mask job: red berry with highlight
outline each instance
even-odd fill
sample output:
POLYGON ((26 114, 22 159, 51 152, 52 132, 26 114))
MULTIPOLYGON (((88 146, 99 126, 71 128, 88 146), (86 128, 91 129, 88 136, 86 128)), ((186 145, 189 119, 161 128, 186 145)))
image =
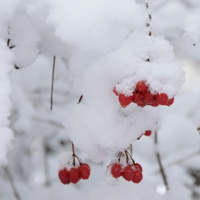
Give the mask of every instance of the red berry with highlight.
POLYGON ((136 104, 140 107, 145 107, 146 106, 146 102, 143 100, 142 100, 138 103, 136 104))
POLYGON ((79 167, 78 169, 80 173, 80 177, 85 180, 89 178, 90 174, 90 170, 91 172, 89 165, 85 163, 82 163, 79 167))
POLYGON ((147 92, 148 88, 148 87, 145 82, 146 81, 141 81, 139 82, 138 82, 136 86, 136 90, 141 93, 143 93, 147 92))
POLYGON ((137 104, 138 103, 141 101, 141 95, 139 93, 133 92, 133 102, 137 104))
POLYGON ((149 136, 153 133, 149 130, 147 130, 144 135, 147 136, 149 136))
POLYGON ((161 105, 166 105, 168 101, 168 96, 164 93, 160 93, 162 94, 156 94, 155 96, 155 100, 161 105))
POLYGON ((80 179, 80 174, 79 170, 75 168, 71 168, 71 170, 69 172, 69 178, 70 182, 76 184, 80 179))
POLYGON ((149 92, 145 93, 143 96, 144 100, 146 103, 147 104, 151 103, 153 100, 153 95, 149 92))
POLYGON ((166 105, 167 106, 171 106, 174 102, 174 97, 170 99, 169 99, 166 105))
POLYGON ((122 107, 124 108, 130 104, 133 100, 133 96, 125 96, 124 94, 120 94, 118 100, 119 98, 119 101, 122 107))
POLYGON ((68 179, 69 177, 69 171, 65 168, 61 170, 60 170, 58 174, 59 177, 62 183, 62 179, 64 181, 68 179))
POLYGON ((128 167, 125 167, 123 172, 122 173, 123 178, 128 181, 131 181, 134 177, 134 171, 132 167, 130 166, 126 166, 128 167))
POLYGON ((143 169, 142 167, 139 163, 135 163, 135 165, 134 165, 136 169, 140 170, 142 173, 143 169))
POLYGON ((116 163, 112 165, 111 169, 111 173, 114 178, 119 178, 122 174, 122 168, 121 164, 116 163))
POLYGON ((135 170, 134 172, 134 176, 132 180, 134 183, 140 183, 142 181, 143 177, 142 172, 139 170, 135 170))

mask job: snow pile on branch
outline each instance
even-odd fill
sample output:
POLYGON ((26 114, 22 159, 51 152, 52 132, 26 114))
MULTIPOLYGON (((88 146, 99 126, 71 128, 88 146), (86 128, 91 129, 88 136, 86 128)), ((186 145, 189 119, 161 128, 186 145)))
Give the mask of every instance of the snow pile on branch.
POLYGON ((0 92, 1 90, 0 97, 0 150, 0 165, 2 165, 6 163, 6 154, 8 150, 11 146, 11 141, 13 138, 13 134, 10 128, 9 127, 9 122, 8 118, 10 114, 11 106, 10 97, 9 97, 11 90, 10 84, 9 77, 8 75, 11 70, 13 67, 13 56, 12 54, 6 45, 7 38, 8 38, 7 34, 8 28, 8 22, 11 18, 12 17, 18 2, 17 0, 10 0, 6 1, 0 1, 0 53, 1 51, 0 58, 0 92))
POLYGON ((96 52, 105 54, 109 51, 117 48, 123 42, 124 38, 134 30, 138 25, 142 26, 145 25, 143 17, 144 16, 143 11, 138 4, 131 0, 123 0, 125 1, 117 0, 83 0, 66 0, 56 1, 50 0, 50 12, 48 18, 48 23, 53 25, 55 29, 55 34, 59 37, 66 43, 71 46, 78 48, 85 52, 96 52))
POLYGON ((116 84, 122 81, 122 83, 118 85, 117 90, 123 93, 128 94, 132 92, 137 82, 141 80, 146 80, 150 86, 151 91, 163 92, 167 93, 170 98, 176 94, 184 82, 184 72, 180 63, 174 60, 173 50, 169 43, 162 38, 155 38, 147 36, 141 33, 134 32, 123 44, 119 50, 110 53, 91 64, 83 75, 84 79, 81 87, 84 100, 81 104, 73 106, 66 122, 66 127, 75 146, 88 154, 95 161, 99 162, 105 159, 109 152, 113 153, 125 149, 147 130, 154 131, 158 118, 157 113, 158 109, 154 108, 146 107, 142 109, 133 104, 129 105, 126 109, 122 109, 119 104, 118 99, 112 91, 116 84), (151 62, 146 62, 148 57, 151 62))
POLYGON ((198 7, 195 11, 195 12, 187 16, 185 20, 185 35, 187 35, 191 37, 194 43, 194 44, 200 41, 200 3, 198 7))

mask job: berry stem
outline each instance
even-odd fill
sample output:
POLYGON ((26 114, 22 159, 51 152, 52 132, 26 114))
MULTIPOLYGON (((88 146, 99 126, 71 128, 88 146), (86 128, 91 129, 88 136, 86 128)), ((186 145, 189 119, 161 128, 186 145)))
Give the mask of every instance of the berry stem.
POLYGON ((123 153, 121 152, 120 151, 117 157, 118 157, 118 162, 120 162, 121 157, 123 153))
POLYGON ((73 141, 72 143, 72 150, 73 162, 74 167, 75 165, 75 155, 76 157, 75 152, 73 141))
POLYGON ((130 153, 126 150, 125 151, 127 154, 131 159, 133 163, 134 165, 135 163, 135 162, 132 157, 130 153))

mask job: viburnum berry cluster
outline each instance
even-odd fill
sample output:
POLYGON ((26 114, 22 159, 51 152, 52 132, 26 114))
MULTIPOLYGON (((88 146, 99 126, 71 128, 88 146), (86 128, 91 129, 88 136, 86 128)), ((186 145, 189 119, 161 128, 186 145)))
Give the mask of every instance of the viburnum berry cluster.
POLYGON ((160 105, 170 106, 172 105, 174 101, 174 97, 169 99, 166 93, 151 93, 149 89, 149 85, 144 81, 139 81, 136 85, 135 89, 130 97, 124 94, 120 93, 118 93, 115 87, 113 91, 118 97, 119 102, 123 108, 127 107, 129 104, 133 102, 134 103, 141 107, 145 107, 147 105, 154 107, 156 107, 160 105))
POLYGON ((130 154, 126 149, 124 152, 120 152, 118 155, 118 158, 116 162, 110 164, 107 168, 107 169, 114 178, 116 179, 120 177, 122 177, 127 181, 131 181, 134 183, 139 183, 142 181, 143 177, 142 171, 143 171, 142 167, 139 163, 135 163, 135 162, 130 154), (123 157, 126 159, 124 163, 123 157))
POLYGON ((79 179, 87 180, 90 176, 90 172, 91 170, 88 164, 86 163, 82 163, 78 156, 74 154, 74 146, 72 142, 73 155, 72 153, 71 157, 67 157, 69 158, 63 162, 63 158, 61 158, 62 161, 59 172, 58 171, 58 176, 60 180, 63 184, 67 184, 71 183, 75 184, 79 182, 81 180, 79 179), (78 164, 76 161, 77 158, 78 164))

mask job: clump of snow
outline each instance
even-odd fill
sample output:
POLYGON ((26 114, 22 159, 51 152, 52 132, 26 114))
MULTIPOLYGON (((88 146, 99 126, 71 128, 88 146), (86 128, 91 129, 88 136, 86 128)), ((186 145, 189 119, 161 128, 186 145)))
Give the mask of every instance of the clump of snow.
POLYGON ((80 49, 85 52, 96 52, 104 54, 111 50, 116 49, 131 32, 137 27, 142 27, 145 25, 144 20, 144 11, 135 1, 129 0, 95 0, 97 1, 89 0, 68 0, 56 1, 50 0, 50 10, 48 18, 48 24, 52 24, 55 29, 55 34, 68 44, 80 49))
MULTIPOLYGON (((169 43, 161 37, 156 38, 147 36, 146 35, 135 31, 130 37, 125 40, 120 49, 112 52, 94 62, 88 66, 84 73, 82 73, 83 78, 79 82, 83 96, 83 101, 81 104, 72 106, 71 110, 65 124, 71 139, 79 149, 87 153, 94 161, 99 162, 106 159, 106 155, 119 151, 126 148, 138 138, 148 130, 154 131, 158 117, 157 113, 158 109, 154 108, 146 107, 142 109, 133 104, 129 105, 126 109, 122 109, 119 104, 118 99, 113 92, 113 88, 118 84, 116 88, 118 92, 130 95, 133 91, 137 82, 144 80, 149 84, 150 91, 153 93, 166 93, 171 98, 176 95, 181 86, 184 82, 184 73, 182 64, 174 60, 174 56, 173 49, 169 43), (146 58, 150 58, 150 62, 146 62, 146 58)), ((70 71, 73 70, 74 63, 70 62, 70 71)))
POLYGON ((194 44, 200 41, 200 3, 198 7, 195 11, 195 12, 187 16, 185 20, 185 35, 187 35, 191 37, 194 43, 194 44))
MULTIPOLYGON (((121 55, 126 55, 123 58, 124 62, 123 65, 126 66, 122 69, 126 72, 124 73, 121 71, 122 78, 117 81, 120 82, 116 85, 116 89, 118 93, 122 93, 130 96, 135 89, 136 85, 139 81, 145 81, 149 85, 149 89, 151 93, 166 93, 170 99, 171 98, 176 95, 179 89, 185 81, 184 76, 183 65, 175 60, 172 46, 166 40, 161 37, 150 37, 144 34, 135 33, 124 43, 121 49, 117 52, 118 56, 121 55), (150 58, 150 62, 145 61, 150 58)), ((115 62, 120 61, 117 67, 122 64, 123 61, 119 60, 120 58, 115 62)))

